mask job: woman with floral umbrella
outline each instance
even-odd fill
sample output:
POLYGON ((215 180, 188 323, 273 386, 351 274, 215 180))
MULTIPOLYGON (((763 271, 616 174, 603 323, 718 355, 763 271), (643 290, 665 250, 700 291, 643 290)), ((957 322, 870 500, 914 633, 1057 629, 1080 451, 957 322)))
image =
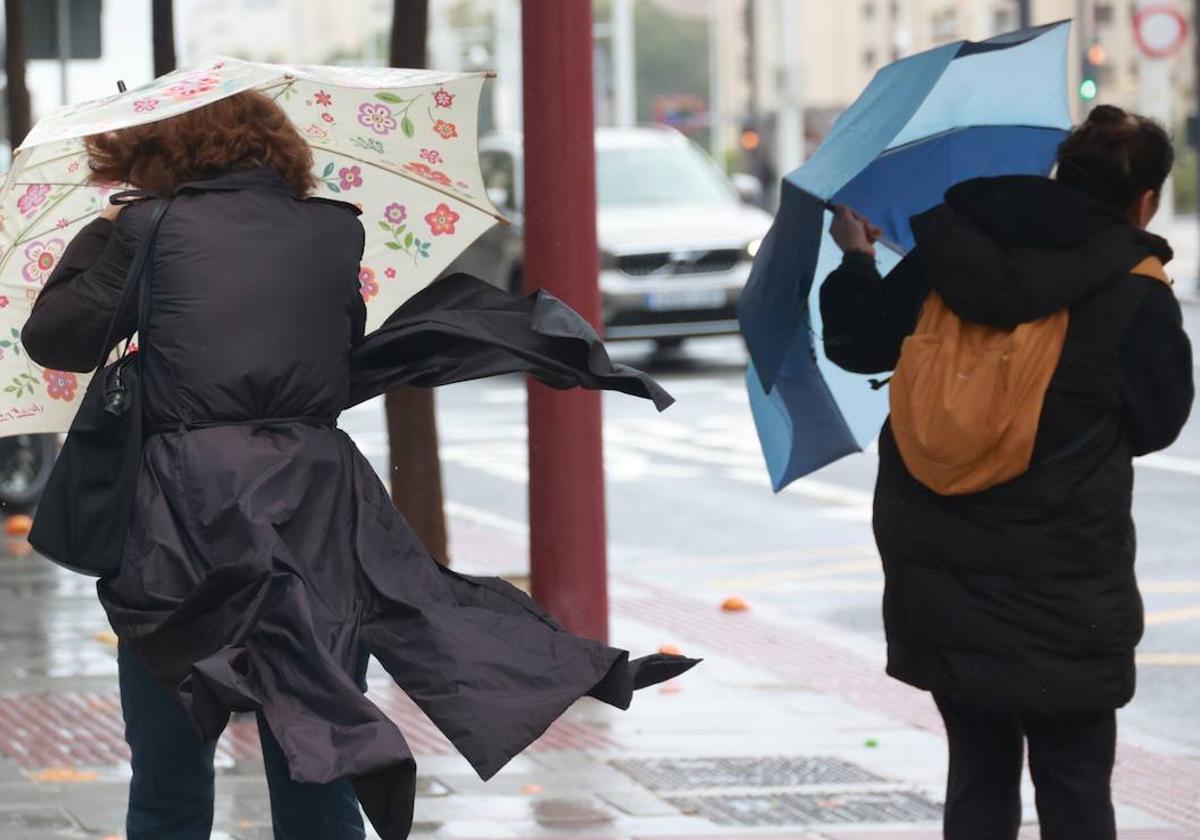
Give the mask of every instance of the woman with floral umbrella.
MULTIPOLYGON (((668 404, 671 399, 643 374, 609 362, 597 337, 577 314, 547 294, 520 300, 460 274, 434 283, 390 315, 370 306, 446 256, 441 242, 482 226, 482 212, 465 199, 479 184, 452 180, 432 150, 395 182, 435 192, 434 200, 410 189, 359 207, 352 201, 378 171, 377 162, 325 161, 321 144, 307 143, 288 114, 263 91, 245 90, 163 119, 86 136, 78 183, 127 183, 158 196, 106 209, 90 186, 99 213, 68 240, 51 220, 61 215, 68 229, 88 206, 52 181, 20 187, 31 168, 18 163, 16 212, 28 217, 21 244, 4 253, 36 300, 23 331, 19 387, 64 405, 74 399, 82 374, 98 359, 137 246, 148 237, 151 215, 169 200, 154 240, 148 320, 122 319, 118 336, 144 335, 143 404, 148 435, 120 572, 99 582, 99 596, 120 639, 120 684, 133 767, 127 840, 207 838, 212 825, 214 744, 233 710, 258 713, 277 838, 363 838, 355 796, 384 840, 407 837, 412 821, 416 764, 399 728, 362 694, 366 654, 372 655, 485 779, 494 774, 584 694, 626 708, 634 690, 681 673, 694 661, 659 655, 631 662, 626 652, 566 633, 531 599, 501 580, 463 577, 436 564, 397 512, 369 464, 335 423, 342 408, 398 383, 428 385, 515 370, 530 371, 552 385, 619 389, 668 404)), ((416 104, 432 115, 454 95, 437 82, 425 99, 372 99, 354 106, 355 137, 415 133, 416 104)), ((323 123, 339 125, 345 114, 329 110, 341 95, 322 88, 308 94, 323 123)), ((187 76, 164 89, 185 97, 222 83, 213 76, 187 76)), ((135 94, 133 108, 158 114, 161 97, 135 94)), ((432 131, 449 140, 457 130, 442 117, 430 116, 432 131)), ((56 166, 39 147, 23 154, 56 166)))

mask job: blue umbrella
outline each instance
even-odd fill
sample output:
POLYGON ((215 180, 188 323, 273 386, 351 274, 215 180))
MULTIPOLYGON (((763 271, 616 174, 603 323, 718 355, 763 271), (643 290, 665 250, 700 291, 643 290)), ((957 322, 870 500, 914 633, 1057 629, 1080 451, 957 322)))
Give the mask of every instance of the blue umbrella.
MULTIPOLYGON (((969 178, 1008 174, 1048 174, 1070 125, 1066 76, 1069 21, 976 41, 955 42, 900 60, 880 70, 855 103, 841 115, 811 159, 783 180, 780 210, 761 247, 739 305, 739 322, 752 359, 746 379, 752 410, 772 482, 777 491, 796 479, 864 447, 878 432, 887 411, 886 392, 871 388, 867 378, 840 371, 823 356, 814 276, 824 277, 841 258, 828 236, 827 209, 832 202, 850 205, 884 230, 885 240, 900 254, 913 246, 909 218, 939 203, 949 186, 969 178)), ((898 256, 885 255, 881 269, 886 271, 898 256)))

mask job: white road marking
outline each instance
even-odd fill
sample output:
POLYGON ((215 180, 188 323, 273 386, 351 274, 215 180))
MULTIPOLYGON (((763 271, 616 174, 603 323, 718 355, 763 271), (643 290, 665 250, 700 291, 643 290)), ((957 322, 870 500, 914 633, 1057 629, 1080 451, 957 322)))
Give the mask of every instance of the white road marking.
POLYGON ((1154 453, 1134 460, 1136 465, 1158 470, 1193 476, 1200 476, 1200 459, 1191 458, 1163 453, 1154 453))
POLYGON ((1145 615, 1145 625, 1152 626, 1189 621, 1200 619, 1200 605, 1195 606, 1150 612, 1145 615))
POLYGON ((527 540, 529 531, 528 523, 454 500, 447 500, 445 504, 446 513, 450 517, 460 519, 497 530, 527 540))
POLYGON ((1136 654, 1136 662, 1138 666, 1196 667, 1200 667, 1200 654, 1186 653, 1162 653, 1149 652, 1136 654))

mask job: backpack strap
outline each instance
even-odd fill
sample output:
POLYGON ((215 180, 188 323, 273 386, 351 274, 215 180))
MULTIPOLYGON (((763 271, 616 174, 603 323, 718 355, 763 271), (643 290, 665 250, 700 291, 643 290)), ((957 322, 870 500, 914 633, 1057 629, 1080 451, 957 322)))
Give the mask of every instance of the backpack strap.
POLYGON ((1173 282, 1167 274, 1163 263, 1158 257, 1150 256, 1142 260, 1130 270, 1130 273, 1136 275, 1160 281, 1168 285, 1173 285, 1173 282))

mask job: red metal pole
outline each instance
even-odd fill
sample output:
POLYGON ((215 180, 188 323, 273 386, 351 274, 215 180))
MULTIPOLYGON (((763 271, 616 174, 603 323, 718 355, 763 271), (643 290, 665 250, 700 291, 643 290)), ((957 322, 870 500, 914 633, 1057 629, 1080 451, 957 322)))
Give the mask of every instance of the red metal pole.
MULTIPOLYGON (((525 249, 524 276, 527 289, 542 287, 558 296, 599 327, 600 299, 597 284, 598 260, 595 221, 595 178, 591 0, 525 0, 522 6, 525 178, 525 249)), ((586 391, 558 392, 531 381, 528 387, 530 545, 532 594, 570 631, 606 642, 608 633, 605 513, 600 394, 586 391)))

